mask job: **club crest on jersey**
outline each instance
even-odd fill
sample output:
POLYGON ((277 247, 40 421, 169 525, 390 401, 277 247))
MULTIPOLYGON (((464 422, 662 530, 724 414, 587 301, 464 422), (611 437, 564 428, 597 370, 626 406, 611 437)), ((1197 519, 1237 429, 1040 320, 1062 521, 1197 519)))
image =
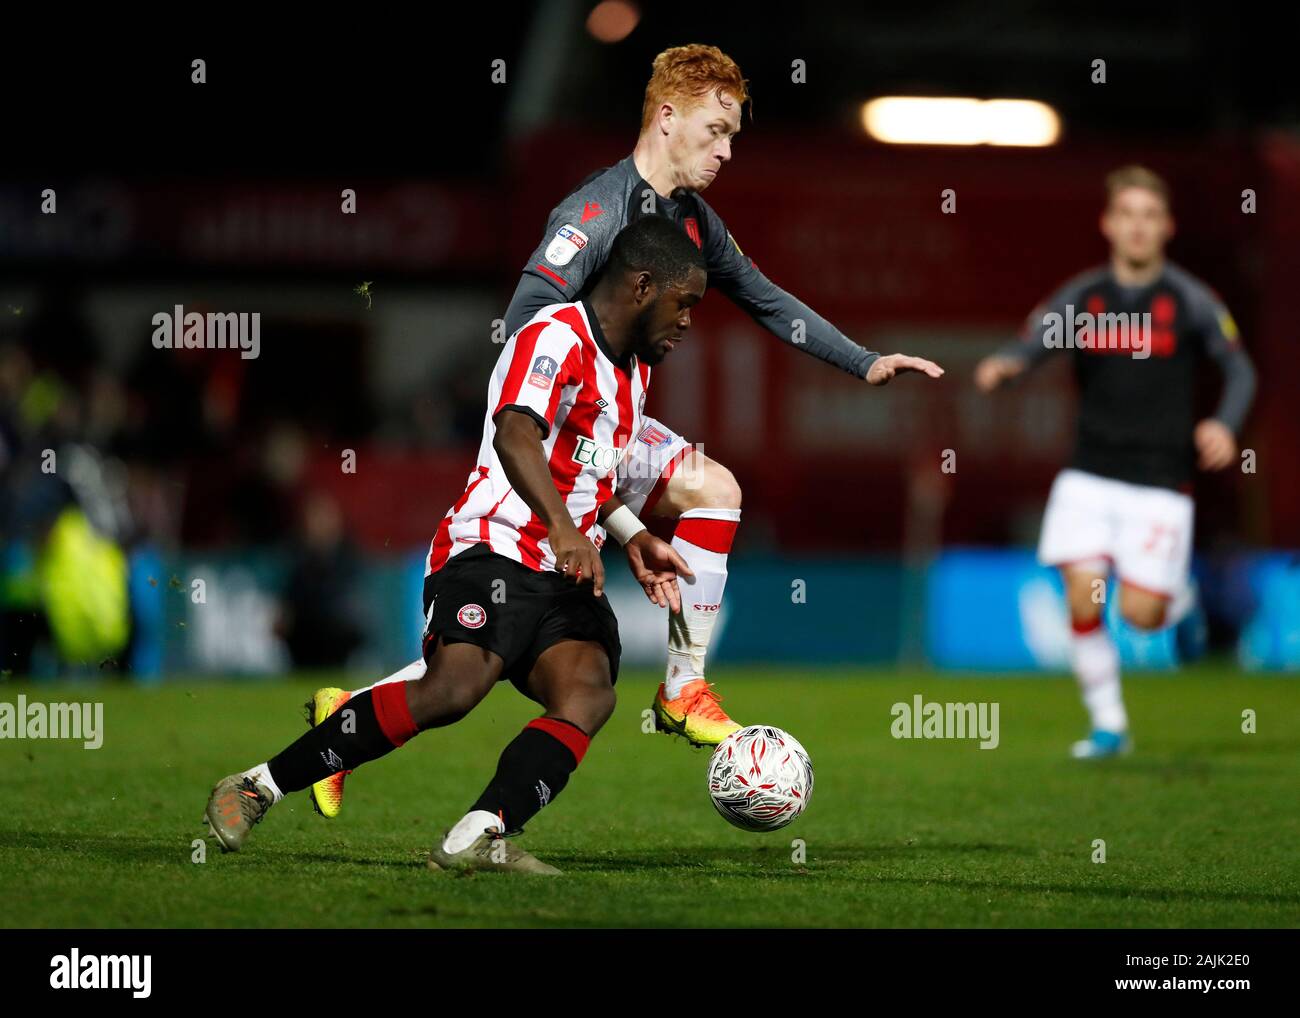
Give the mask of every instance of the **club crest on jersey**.
POLYGON ((475 603, 471 603, 463 606, 457 613, 457 620, 464 627, 470 629, 479 629, 486 623, 486 612, 481 606, 475 603))
POLYGON ((549 389, 553 383, 558 367, 557 363, 552 357, 545 355, 539 355, 534 362, 528 380, 529 384, 542 389, 549 389))
POLYGON ((653 425, 646 424, 638 435, 638 440, 652 448, 665 446, 669 444, 671 440, 670 436, 653 425))
POLYGON ((560 228, 544 252, 544 256, 549 263, 558 266, 563 266, 568 264, 578 252, 582 250, 588 243, 587 235, 570 224, 566 224, 560 228))

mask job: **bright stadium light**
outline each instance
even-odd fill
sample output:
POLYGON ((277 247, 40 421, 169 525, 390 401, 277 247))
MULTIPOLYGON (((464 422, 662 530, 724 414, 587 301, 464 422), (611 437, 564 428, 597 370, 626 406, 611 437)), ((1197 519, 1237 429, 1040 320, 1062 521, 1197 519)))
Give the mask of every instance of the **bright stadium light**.
POLYGON ((988 100, 981 104, 982 114, 988 138, 987 143, 995 145, 1040 147, 1054 144, 1060 136, 1060 118, 1052 107, 1040 102, 1028 100, 988 100))
POLYGON ((636 5, 626 0, 604 0, 590 11, 586 24, 588 32, 597 40, 604 43, 613 43, 621 41, 633 31, 639 22, 640 14, 636 5))
POLYGON ((883 142, 897 144, 1046 146, 1056 143, 1060 134, 1060 118, 1052 107, 1037 101, 1004 99, 994 100, 954 97, 938 98, 893 96, 870 100, 862 106, 862 125, 871 137, 883 142))

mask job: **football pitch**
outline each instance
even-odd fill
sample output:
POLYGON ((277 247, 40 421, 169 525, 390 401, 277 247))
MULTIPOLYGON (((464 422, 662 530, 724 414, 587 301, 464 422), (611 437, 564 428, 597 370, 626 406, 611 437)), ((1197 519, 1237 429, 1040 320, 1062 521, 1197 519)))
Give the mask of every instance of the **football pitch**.
MULTIPOLYGON (((108 685, 2 685, 0 701, 103 701, 105 741, 96 751, 65 741, 0 740, 0 880, 9 891, 0 924, 7 927, 494 927, 506 926, 1271 927, 1300 925, 1300 684, 1293 678, 1245 676, 1223 663, 1166 675, 1135 675, 1125 684, 1137 749, 1124 759, 1080 763, 1066 758, 1068 744, 1083 733, 1084 717, 1071 679, 956 677, 896 670, 720 668, 713 676, 733 717, 784 727, 806 746, 817 774, 809 810, 785 830, 763 835, 735 831, 716 814, 704 787, 707 752, 642 729, 656 677, 628 669, 619 682, 619 707, 561 797, 532 821, 520 844, 566 872, 561 878, 431 873, 423 864, 431 841, 462 814, 491 775, 500 749, 537 710, 505 683, 465 722, 430 733, 349 777, 342 817, 329 822, 313 814, 305 792, 293 794, 273 809, 239 855, 222 855, 211 841, 196 849, 206 797, 215 779, 265 760, 305 729, 300 706, 322 677, 283 682, 174 681, 155 691, 108 685), (999 745, 981 750, 976 740, 895 739, 891 708, 920 694, 926 702, 997 703, 999 745), (1245 710, 1254 711, 1256 733, 1242 733, 1245 710)), ((328 680, 355 687, 359 676, 328 680)))

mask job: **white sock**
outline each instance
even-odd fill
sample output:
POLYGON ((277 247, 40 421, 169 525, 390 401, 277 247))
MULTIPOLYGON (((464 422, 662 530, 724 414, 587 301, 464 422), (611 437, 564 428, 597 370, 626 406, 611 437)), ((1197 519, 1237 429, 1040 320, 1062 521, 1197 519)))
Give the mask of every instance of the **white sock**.
POLYGON ((426 674, 427 666, 422 658, 409 664, 393 674, 370 685, 353 691, 351 695, 355 696, 361 693, 375 688, 376 686, 395 682, 413 681, 420 679, 426 674))
POLYGON ((693 581, 679 576, 682 612, 669 614, 668 657, 665 678, 665 697, 670 700, 676 698, 688 682, 704 677, 706 657, 726 584, 728 554, 740 516, 740 509, 690 509, 682 514, 671 545, 685 560, 695 575, 693 581), (725 547, 727 551, 710 550, 692 541, 692 537, 716 547, 725 547))
POLYGON ((443 851, 452 854, 465 850, 488 829, 504 833, 504 826, 499 817, 485 810, 476 810, 468 813, 449 831, 443 842, 443 851))
POLYGON ((285 796, 271 776, 268 763, 264 762, 242 773, 241 777, 251 777, 254 781, 268 789, 272 794, 272 803, 280 801, 285 796))
POLYGON ((1122 698, 1118 651, 1104 624, 1086 633, 1073 632, 1071 646, 1071 661, 1093 728, 1114 732, 1127 732, 1128 720, 1122 698))

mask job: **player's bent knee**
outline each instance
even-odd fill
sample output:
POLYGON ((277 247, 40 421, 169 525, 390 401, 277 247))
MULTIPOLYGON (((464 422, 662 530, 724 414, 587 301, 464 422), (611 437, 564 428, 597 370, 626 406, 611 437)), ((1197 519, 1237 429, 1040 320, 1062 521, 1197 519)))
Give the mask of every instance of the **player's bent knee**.
POLYGON ((413 719, 419 728, 439 727, 457 722, 470 713, 483 699, 495 683, 499 669, 477 648, 461 645, 466 650, 450 651, 445 646, 433 655, 424 676, 408 684, 408 699, 413 719))
POLYGON ((553 689, 546 703, 548 711, 579 726, 590 736, 594 736, 612 715, 616 704, 616 694, 610 678, 607 664, 602 661, 601 667, 575 673, 557 688, 553 689))
POLYGON ((1072 623, 1076 625, 1089 625, 1099 620, 1102 614, 1103 604, 1092 600, 1090 596, 1086 594, 1077 597, 1071 596, 1069 600, 1069 612, 1072 623))
POLYGON ((1144 603, 1140 605, 1121 605, 1121 615, 1128 624, 1136 628, 1149 631, 1159 629, 1164 625, 1166 613, 1166 604, 1162 601, 1153 603, 1144 603))
POLYGON ((616 696, 612 687, 607 686, 602 690, 593 690, 582 698, 581 702, 573 702, 568 705, 565 717, 581 727, 588 736, 594 736, 612 716, 616 702, 616 696))
POLYGON ((1066 580, 1066 594, 1071 620, 1075 625, 1086 625, 1095 622, 1101 617, 1104 607, 1104 578, 1100 580, 1101 588, 1096 587, 1091 577, 1066 580), (1099 588, 1102 592, 1102 596, 1098 597, 1096 592, 1099 588))
POLYGON ((739 483, 728 468, 701 453, 692 452, 670 480, 668 488, 668 504, 679 513, 690 509, 711 508, 741 509, 742 493, 739 483))
POLYGON ((1153 630, 1161 628, 1165 623, 1168 599, 1152 592, 1135 588, 1125 583, 1120 591, 1120 615, 1129 625, 1144 630, 1153 630))
POLYGON ((440 727, 455 723, 467 716, 482 699, 479 689, 472 683, 444 683, 431 682, 428 676, 417 681, 408 698, 413 720, 421 730, 432 727, 440 727))

